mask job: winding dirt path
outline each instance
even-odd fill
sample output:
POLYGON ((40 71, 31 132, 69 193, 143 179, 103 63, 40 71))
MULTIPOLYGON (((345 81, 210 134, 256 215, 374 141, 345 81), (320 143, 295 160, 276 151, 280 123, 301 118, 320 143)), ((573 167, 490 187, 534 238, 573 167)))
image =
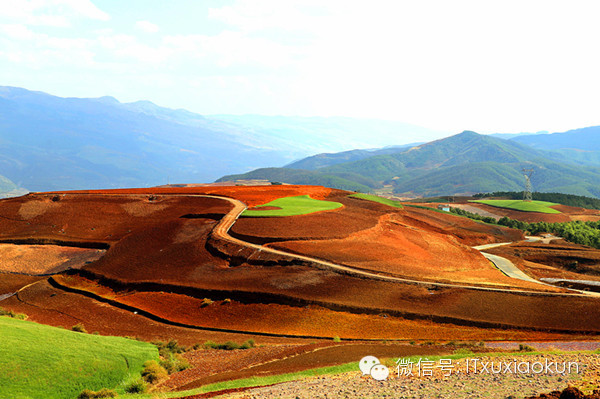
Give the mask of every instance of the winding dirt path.
MULTIPOLYGON (((577 291, 573 293, 556 293, 514 289, 506 289, 444 283, 427 282, 385 275, 366 271, 330 262, 315 258, 283 251, 243 241, 229 235, 229 231, 235 222, 247 207, 243 202, 232 198, 220 196, 208 195, 203 195, 206 197, 217 198, 225 200, 233 204, 234 208, 226 215, 225 215, 213 230, 215 236, 233 243, 247 247, 253 248, 257 250, 290 257, 309 262, 328 269, 343 273, 387 281, 442 287, 500 292, 536 294, 541 295, 568 296, 600 296, 595 294, 582 291, 577 291)), ((510 273, 505 272, 508 276, 539 284, 542 286, 552 286, 530 278, 507 259, 482 252, 485 257, 489 259, 492 257, 503 266, 498 268, 504 272, 503 267, 510 273)), ((497 244, 489 244, 482 246, 482 249, 503 245, 507 245, 512 243, 499 243, 497 244)), ((474 247, 476 250, 480 247, 474 247)))
MULTIPOLYGON (((473 247, 481 252, 481 254, 489 260, 501 271, 507 276, 525 281, 537 283, 543 285, 556 287, 556 285, 541 281, 536 280, 532 278, 519 269, 513 262, 503 257, 483 252, 483 250, 513 244, 512 242, 501 243, 487 244, 473 247)), ((560 239, 560 237, 553 236, 545 238, 527 236, 527 242, 542 242, 546 244, 555 239, 560 239)), ((570 288, 564 288, 571 291, 579 293, 587 296, 600 297, 600 293, 590 291, 586 291, 570 288)))

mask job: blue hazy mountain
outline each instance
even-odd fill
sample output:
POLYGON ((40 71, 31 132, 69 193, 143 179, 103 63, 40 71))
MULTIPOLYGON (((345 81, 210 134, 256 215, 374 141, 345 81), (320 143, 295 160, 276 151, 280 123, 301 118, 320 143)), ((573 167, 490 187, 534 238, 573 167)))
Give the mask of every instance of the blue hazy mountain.
MULTIPOLYGON (((0 87, 0 174, 20 186, 33 191, 61 189, 104 188, 146 186, 178 182, 208 182, 225 174, 275 165, 282 165, 319 152, 349 150, 355 142, 349 138, 360 136, 355 131, 361 126, 364 146, 379 131, 403 133, 392 126, 408 127, 402 124, 369 122, 347 118, 309 118, 265 117, 269 124, 256 117, 226 117, 220 119, 204 116, 181 109, 174 110, 158 106, 148 101, 122 103, 112 97, 90 98, 64 98, 13 87, 0 87), (364 130, 370 123, 374 126, 371 130, 364 130)), ((416 133, 420 128, 409 125, 416 133)))
POLYGON ((287 116, 239 115, 211 115, 210 118, 242 126, 250 132, 259 132, 268 133, 271 137, 280 139, 293 137, 298 147, 307 149, 310 155, 358 149, 370 149, 390 146, 405 145, 409 142, 423 142, 434 137, 441 137, 452 134, 450 131, 438 131, 411 124, 396 121, 343 117, 309 117, 287 116))
POLYGON ((548 150, 554 153, 555 159, 568 163, 577 164, 600 166, 600 126, 589 127, 571 130, 566 132, 549 134, 537 134, 512 138, 513 141, 528 145, 536 149, 548 150))
POLYGON ((579 129, 570 130, 566 132, 547 134, 531 134, 512 138, 513 141, 528 145, 536 149, 553 150, 559 150, 572 149, 584 151, 600 151, 600 126, 593 126, 579 129))

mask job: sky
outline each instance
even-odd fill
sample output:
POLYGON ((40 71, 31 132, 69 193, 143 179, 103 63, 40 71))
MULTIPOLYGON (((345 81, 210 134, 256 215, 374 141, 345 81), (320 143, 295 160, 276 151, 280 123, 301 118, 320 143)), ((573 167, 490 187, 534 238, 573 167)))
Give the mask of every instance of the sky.
POLYGON ((22 87, 61 96, 84 97, 113 96, 123 102, 149 100, 161 106, 186 109, 202 114, 244 114, 359 117, 402 121, 446 132, 475 131, 482 133, 555 132, 600 124, 600 54, 598 50, 600 1, 509 0, 495 1, 313 0, 93 0, 0 0, 0 85, 22 87))

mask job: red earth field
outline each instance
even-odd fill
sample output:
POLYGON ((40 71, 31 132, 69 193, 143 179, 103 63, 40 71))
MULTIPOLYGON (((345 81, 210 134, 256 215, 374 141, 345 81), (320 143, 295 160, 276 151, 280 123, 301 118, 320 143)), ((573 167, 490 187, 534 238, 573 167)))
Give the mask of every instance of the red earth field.
POLYGON ((495 248, 487 252, 499 255, 511 260, 530 275, 536 278, 553 278, 575 280, 587 280, 600 282, 600 250, 571 243, 561 240, 553 240, 549 243, 535 242, 523 242, 495 248))
POLYGON ((506 276, 471 246, 512 241, 516 244, 493 249, 535 277, 551 275, 533 271, 540 264, 580 276, 582 270, 565 270, 563 263, 577 251, 581 265, 592 265, 598 255, 587 249, 538 247, 520 242, 524 237, 520 231, 475 222, 466 218, 407 206, 401 209, 349 197, 349 192, 314 186, 222 186, 218 185, 33 194, 0 201, 0 274, 0 306, 28 314, 33 321, 68 327, 82 322, 90 332, 165 340, 174 338, 183 343, 232 340, 241 342, 251 337, 264 344, 330 342, 334 335, 347 340, 538 340, 595 338, 600 331, 599 299, 562 288, 529 282, 506 276), (301 195, 343 203, 340 209, 297 216, 273 218, 236 218, 244 207, 254 207, 282 197, 301 195))
POLYGON ((600 220, 600 211, 596 210, 582 208, 563 205, 556 205, 551 207, 561 212, 560 214, 550 214, 535 212, 526 212, 490 206, 485 204, 469 202, 465 203, 453 204, 451 205, 475 213, 480 213, 484 216, 491 216, 497 219, 505 216, 510 218, 527 222, 546 222, 551 223, 575 221, 596 221, 600 220))

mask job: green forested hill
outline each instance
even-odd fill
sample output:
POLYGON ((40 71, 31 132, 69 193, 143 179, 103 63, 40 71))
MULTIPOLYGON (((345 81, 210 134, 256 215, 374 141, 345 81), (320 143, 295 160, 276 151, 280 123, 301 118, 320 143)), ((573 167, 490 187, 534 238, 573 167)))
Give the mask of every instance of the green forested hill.
MULTIPOLYGON (((274 182, 282 182, 290 184, 321 185, 345 190, 367 192, 372 190, 373 188, 361 183, 336 176, 310 171, 285 168, 262 168, 244 174, 234 175, 227 175, 216 181, 231 181, 243 179, 265 179, 274 182)), ((368 180, 361 176, 356 176, 356 180, 368 180)))
POLYGON ((298 160, 284 167, 296 169, 314 170, 343 163, 356 161, 380 155, 385 155, 403 152, 421 143, 414 143, 405 145, 381 148, 382 149, 368 150, 353 150, 334 153, 323 153, 298 160))
POLYGON ((439 195, 470 194, 489 191, 521 191, 524 187, 523 167, 534 169, 532 180, 533 188, 538 191, 564 193, 600 197, 600 167, 582 166, 557 160, 556 154, 542 150, 538 150, 516 142, 478 134, 473 132, 464 132, 455 136, 414 147, 406 151, 384 154, 316 169, 308 174, 293 169, 273 168, 258 170, 234 177, 241 179, 248 178, 266 178, 272 180, 275 175, 278 181, 300 184, 322 184, 314 182, 327 178, 329 183, 345 185, 332 185, 337 188, 347 188, 350 180, 367 187, 357 189, 371 191, 385 184, 392 184, 394 192, 403 195, 439 195))

